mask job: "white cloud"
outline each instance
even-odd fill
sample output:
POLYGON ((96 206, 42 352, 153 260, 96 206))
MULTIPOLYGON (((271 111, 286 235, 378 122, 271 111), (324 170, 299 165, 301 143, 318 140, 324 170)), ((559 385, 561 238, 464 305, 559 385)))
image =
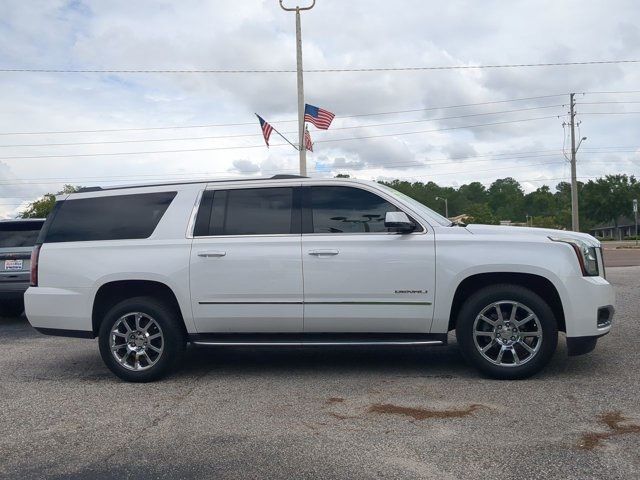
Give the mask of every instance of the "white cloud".
MULTIPOLYGON (((296 173, 298 153, 274 134, 270 150, 265 149, 253 112, 261 113, 291 140, 296 139, 296 122, 279 122, 296 118, 295 74, 218 75, 204 74, 8 74, 0 74, 0 133, 250 123, 246 125, 186 129, 35 135, 0 135, 0 216, 14 215, 20 204, 68 183, 87 185, 136 182, 208 176, 296 173), (57 158, 17 158, 58 154, 57 158), (72 156, 99 153, 116 155, 72 156), (56 146, 52 143, 86 143, 56 146)), ((475 117, 467 115, 567 103, 566 96, 470 107, 432 108, 569 92, 637 90, 640 73, 636 65, 372 73, 305 74, 306 101, 328 108, 339 115, 328 132, 311 129, 316 151, 308 155, 310 169, 316 176, 349 173, 365 178, 396 177, 453 185, 475 180, 489 182, 500 176, 514 175, 529 189, 567 177, 568 170, 561 154, 564 106, 475 117), (345 118, 352 114, 427 109, 411 113, 345 118), (478 127, 468 126, 543 116, 553 118, 478 127), (414 134, 322 143, 322 140, 424 132, 414 134), (523 154, 554 149, 557 153, 523 154)), ((495 0, 475 3, 457 0, 434 6, 418 0, 405 0, 402 6, 382 0, 324 0, 303 15, 304 59, 306 68, 518 63, 631 58, 640 45, 640 29, 631 19, 640 16, 640 5, 624 0, 597 2, 534 0, 507 3, 495 0)), ((0 65, 17 68, 124 69, 227 68, 292 69, 295 65, 294 16, 281 11, 275 0, 150 1, 6 0, 0 30, 0 65)), ((635 149, 607 155, 596 147, 637 146, 637 129, 634 115, 586 115, 590 112, 638 110, 621 104, 587 105, 583 103, 622 99, 639 101, 640 95, 578 96, 582 135, 589 136, 580 153, 580 175, 591 176, 614 172, 640 173, 635 149)))

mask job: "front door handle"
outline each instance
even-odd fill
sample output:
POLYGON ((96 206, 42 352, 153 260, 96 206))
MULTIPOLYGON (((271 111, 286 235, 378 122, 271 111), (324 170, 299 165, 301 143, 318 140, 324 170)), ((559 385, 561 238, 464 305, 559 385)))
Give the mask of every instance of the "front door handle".
POLYGON ((226 255, 226 251, 202 251, 197 254, 199 257, 210 258, 218 257, 222 257, 226 255))
POLYGON ((339 251, 335 249, 322 249, 320 250, 311 250, 307 253, 310 255, 319 256, 331 256, 338 255, 339 251))

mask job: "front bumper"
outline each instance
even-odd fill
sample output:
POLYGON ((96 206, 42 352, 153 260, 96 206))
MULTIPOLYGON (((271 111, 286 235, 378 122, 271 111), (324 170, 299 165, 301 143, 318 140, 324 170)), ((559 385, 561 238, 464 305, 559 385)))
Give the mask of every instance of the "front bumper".
POLYGON ((594 350, 597 344, 597 340, 602 336, 607 334, 606 333, 601 335, 596 336, 576 337, 567 337, 567 346, 568 356, 577 356, 589 353, 594 350))
POLYGON ((580 337, 599 337, 609 332, 611 328, 615 302, 615 295, 613 286, 602 277, 576 277, 564 278, 565 291, 562 300, 565 316, 566 332, 567 338, 580 337))

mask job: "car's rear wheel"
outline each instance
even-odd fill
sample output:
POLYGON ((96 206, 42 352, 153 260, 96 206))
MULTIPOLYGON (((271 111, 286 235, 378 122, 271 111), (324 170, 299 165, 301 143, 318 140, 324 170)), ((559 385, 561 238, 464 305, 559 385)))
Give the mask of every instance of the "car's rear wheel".
POLYGON ((11 317, 20 317, 24 311, 24 301, 21 299, 15 299, 13 300, 5 300, 0 303, 0 316, 11 317))
POLYGON ((463 305, 457 318, 456 335, 464 357, 474 366, 486 375, 500 379, 518 379, 528 377, 538 372, 548 363, 556 349, 558 332, 556 319, 549 305, 538 295, 527 288, 511 285, 494 285, 483 288, 471 296, 463 305))
POLYGON ((152 297, 139 297, 125 300, 115 305, 107 312, 100 326, 99 345, 102 358, 109 369, 120 378, 132 382, 147 382, 157 380, 167 375, 180 364, 186 345, 186 338, 177 314, 173 308, 152 297))

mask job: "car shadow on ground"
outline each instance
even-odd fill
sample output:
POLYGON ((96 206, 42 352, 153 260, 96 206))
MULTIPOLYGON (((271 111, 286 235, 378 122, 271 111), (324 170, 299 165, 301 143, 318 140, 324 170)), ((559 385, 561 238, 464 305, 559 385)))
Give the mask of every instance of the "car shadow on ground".
MULTIPOLYGON (((306 376, 377 375, 403 377, 474 379, 480 378, 480 374, 466 363, 461 354, 454 335, 449 335, 449 345, 429 347, 366 347, 362 346, 322 347, 208 347, 188 346, 181 368, 169 378, 175 381, 230 375, 252 377, 259 375, 283 376, 296 375, 306 376)), ((73 348, 67 348, 65 356, 44 354, 37 361, 14 366, 9 376, 37 380, 69 380, 81 378, 86 381, 111 379, 118 381, 103 364, 98 349, 97 340, 57 338, 40 335, 23 318, 3 319, 0 331, 0 343, 33 339, 44 341, 59 353, 57 342, 73 343, 73 348)), ((598 351, 582 357, 567 358, 564 338, 560 338, 557 351, 549 366, 535 378, 569 374, 577 376, 593 374, 598 368, 598 351)))
POLYGON ((243 375, 267 374, 276 375, 303 374, 351 374, 355 373, 433 376, 460 377, 474 374, 464 362, 456 345, 438 347, 266 347, 224 347, 220 348, 190 347, 187 352, 181 372, 191 375, 205 375, 209 372, 220 371, 226 374, 243 375))

